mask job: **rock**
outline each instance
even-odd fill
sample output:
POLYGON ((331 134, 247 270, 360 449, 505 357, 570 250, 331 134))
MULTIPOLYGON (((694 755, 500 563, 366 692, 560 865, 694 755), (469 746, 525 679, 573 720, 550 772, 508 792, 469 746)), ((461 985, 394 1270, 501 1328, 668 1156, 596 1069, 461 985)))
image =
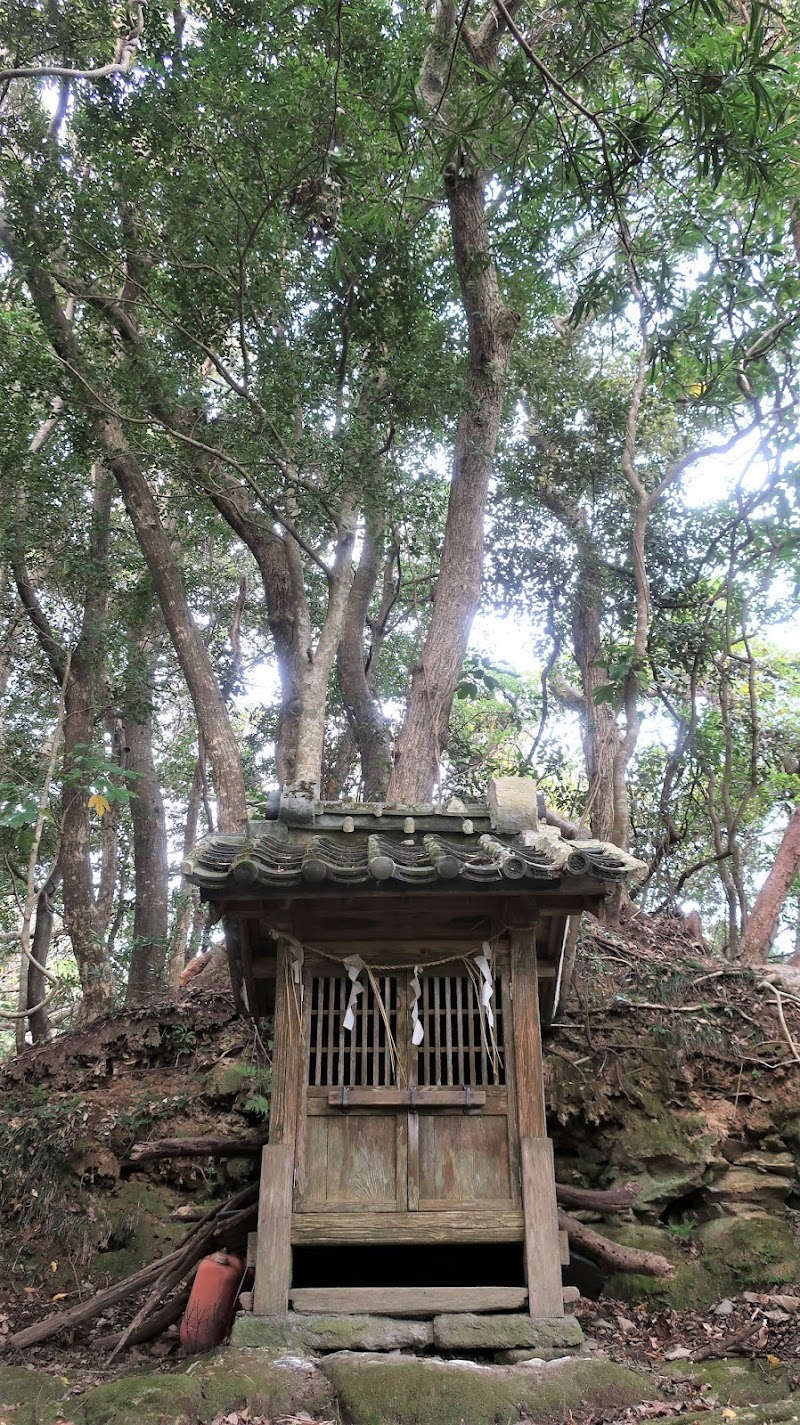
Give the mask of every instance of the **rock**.
POLYGON ((545 1363, 582 1357, 591 1354, 586 1348, 586 1342, 579 1348, 556 1348, 516 1349, 493 1352, 493 1358, 496 1364, 510 1365, 538 1361, 545 1363))
POLYGON ((291 1418, 304 1414, 315 1420, 331 1419, 335 1415, 334 1394, 330 1382, 314 1362, 295 1355, 276 1355, 262 1351, 222 1349, 204 1360, 192 1373, 198 1379, 203 1401, 201 1420, 210 1421, 218 1414, 249 1407, 252 1415, 263 1415, 273 1420, 291 1418))
POLYGON ((74 1418, 80 1419, 82 1425, 130 1425, 153 1425, 165 1418, 177 1424, 196 1420, 200 1399, 200 1384, 194 1375, 188 1376, 182 1372, 155 1376, 126 1376, 107 1383, 91 1391, 80 1399, 80 1415, 76 1411, 74 1402, 69 1402, 74 1418))
POLYGON ((734 1304, 729 1298, 725 1298, 717 1304, 713 1309, 713 1314, 723 1317, 731 1316, 734 1310, 734 1304))
POLYGON ((58 1404, 64 1397, 67 1387, 60 1378, 44 1372, 17 1367, 0 1367, 0 1419, 11 1421, 16 1425, 38 1425, 62 1414, 58 1404))
POLYGON ((319 1316, 291 1313, 278 1319, 240 1315, 235 1318, 231 1339, 232 1344, 241 1347, 276 1349, 303 1349, 316 1352, 358 1350, 375 1352, 402 1349, 428 1349, 433 1343, 434 1335, 432 1322, 370 1315, 337 1315, 319 1316))
POLYGON ((707 1189, 710 1200, 723 1201, 727 1212, 746 1213, 756 1209, 776 1211, 782 1208, 791 1190, 792 1183, 790 1178, 758 1167, 737 1164, 723 1171, 707 1189))
POLYGON ((580 1299, 581 1295, 580 1290, 577 1286, 570 1285, 563 1287, 562 1292, 564 1306, 577 1303, 580 1299))
POLYGON ((583 1342, 583 1333, 577 1320, 570 1316, 543 1320, 520 1314, 487 1314, 456 1313, 440 1315, 433 1319, 434 1345, 440 1350, 491 1350, 519 1348, 560 1348, 578 1346, 583 1342))
POLYGON ((631 1405, 643 1398, 644 1379, 616 1363, 567 1359, 547 1364, 535 1361, 512 1366, 480 1365, 473 1362, 339 1353, 325 1357, 320 1366, 335 1387, 343 1415, 355 1425, 462 1425, 495 1425, 496 1421, 519 1420, 520 1416, 540 1422, 560 1422, 587 1403, 597 1410, 631 1405))

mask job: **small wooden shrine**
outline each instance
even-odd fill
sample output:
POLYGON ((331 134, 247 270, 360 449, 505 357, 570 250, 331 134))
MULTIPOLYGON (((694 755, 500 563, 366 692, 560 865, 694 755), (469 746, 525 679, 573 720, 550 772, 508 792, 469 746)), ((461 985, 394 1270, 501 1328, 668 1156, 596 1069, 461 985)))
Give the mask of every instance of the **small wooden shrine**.
POLYGON ((432 1316, 442 1312, 526 1311, 536 1318, 562 1315, 561 1261, 552 1150, 546 1131, 541 1032, 558 1006, 563 948, 571 914, 597 909, 613 883, 628 876, 637 863, 613 845, 565 840, 543 821, 534 782, 502 778, 490 786, 488 806, 415 807, 322 803, 289 788, 275 807, 275 820, 252 826, 247 836, 214 834, 199 844, 183 868, 224 924, 235 992, 256 1020, 275 1010, 273 1081, 268 1145, 262 1151, 254 1314, 275 1317, 293 1311, 432 1316))

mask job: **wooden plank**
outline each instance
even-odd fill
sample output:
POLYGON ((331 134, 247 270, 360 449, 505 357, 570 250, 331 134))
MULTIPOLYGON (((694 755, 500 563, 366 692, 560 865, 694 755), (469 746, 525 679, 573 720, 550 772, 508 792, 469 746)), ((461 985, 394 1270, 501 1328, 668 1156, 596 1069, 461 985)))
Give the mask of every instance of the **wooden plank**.
POLYGON ((520 1309, 526 1305, 528 1293, 524 1287, 490 1287, 444 1288, 423 1287, 401 1288, 380 1287, 376 1288, 301 1288, 290 1293, 293 1309, 299 1313, 376 1314, 399 1316, 432 1317, 441 1313, 462 1311, 489 1312, 520 1309))
POLYGON ((397 1138, 395 1122, 391 1116, 358 1116, 341 1115, 328 1121, 326 1201, 347 1201, 362 1205, 378 1204, 397 1205, 397 1138))
MULTIPOLYGON (((355 1087, 346 1089, 346 1104, 343 1099, 343 1090, 339 1088, 328 1091, 327 1101, 330 1106, 340 1108, 367 1107, 371 1109, 382 1107, 392 1108, 413 1106, 429 1108, 446 1107, 467 1108, 464 1088, 436 1088, 422 1087, 415 1090, 388 1088, 355 1087)), ((486 1091, 471 1091, 469 1107, 482 1107, 486 1102, 486 1091)))
POLYGON ((464 1202, 502 1199, 511 1202, 507 1119, 500 1116, 456 1114, 441 1116, 426 1113, 419 1116, 419 1202, 423 1209, 429 1200, 447 1200, 454 1206, 464 1202))
POLYGON ((247 1244, 246 1265, 250 1268, 255 1268, 257 1256, 257 1246, 258 1236, 257 1232, 250 1232, 247 1236, 247 1244))
POLYGON ((563 1315, 560 1248, 552 1144, 548 1138, 522 1137, 521 1144, 522 1185, 525 1224, 525 1249, 530 1314, 535 1317, 552 1318, 563 1315))
POLYGON ((560 1264, 563 1266, 568 1266, 570 1262, 570 1257, 569 1236, 568 1232, 564 1230, 559 1230, 560 1257, 560 1264))
POLYGON ((417 1211, 409 1212, 355 1212, 336 1214, 329 1211, 295 1213, 292 1218, 291 1237, 293 1243, 318 1245, 340 1243, 370 1244, 379 1243, 413 1244, 420 1243, 519 1242, 524 1241, 524 1219, 521 1211, 497 1211, 480 1208, 471 1210, 417 1211))
POLYGON ((534 931, 511 931, 512 963, 512 1000, 515 1058, 515 1072, 520 1137, 545 1137, 547 1132, 542 1064, 542 1048, 538 996, 536 954, 534 931))
POLYGON ((258 1316, 278 1316, 287 1313, 292 1270, 291 1230, 294 1151, 291 1144, 271 1144, 263 1148, 259 1198, 258 1235, 254 1292, 254 1314, 258 1316))

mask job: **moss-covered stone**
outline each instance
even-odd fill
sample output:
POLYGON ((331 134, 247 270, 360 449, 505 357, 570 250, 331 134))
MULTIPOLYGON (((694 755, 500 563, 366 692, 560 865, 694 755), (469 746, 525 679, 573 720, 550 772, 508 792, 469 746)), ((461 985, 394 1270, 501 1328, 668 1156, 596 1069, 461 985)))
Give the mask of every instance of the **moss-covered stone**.
POLYGON ((335 1387, 343 1410, 354 1425, 462 1425, 490 1425, 527 1419, 539 1422, 560 1421, 586 1403, 597 1409, 635 1404, 646 1392, 644 1379, 615 1363, 581 1360, 505 1367, 478 1365, 469 1362, 346 1354, 327 1356, 320 1365, 335 1387))
POLYGON ((433 1327, 430 1322, 370 1315, 339 1315, 319 1316, 290 1313, 282 1318, 262 1318, 240 1313, 235 1320, 231 1339, 234 1346, 274 1350, 285 1348, 320 1352, 348 1350, 385 1351, 405 1348, 426 1349, 434 1343, 433 1327))
POLYGON ((438 1350, 497 1350, 519 1348, 565 1348, 579 1346, 583 1340, 583 1333, 578 1321, 572 1315, 550 1320, 536 1319, 524 1314, 476 1314, 465 1312, 439 1315, 433 1319, 433 1340, 438 1350))
POLYGON ((247 1091, 251 1080, 257 1071, 252 1065, 226 1061, 220 1061, 205 1076, 203 1082, 203 1092, 205 1097, 215 1103, 233 1100, 247 1091))
POLYGON ((193 1369, 192 1378, 196 1380, 202 1395, 200 1418, 208 1422, 218 1415, 247 1406, 253 1414, 264 1415, 271 1419, 292 1417, 304 1412, 314 1419, 330 1419, 334 1409, 334 1392, 331 1383, 311 1362, 289 1357, 276 1357, 264 1351, 227 1349, 218 1352, 193 1369))
POLYGON ((70 1415, 77 1425, 176 1425, 196 1419, 201 1397, 199 1382, 194 1377, 181 1373, 153 1376, 143 1375, 127 1376, 106 1384, 70 1402, 70 1415))
POLYGON ((98 1280, 113 1282, 122 1279, 170 1250, 174 1241, 185 1233, 185 1223, 170 1221, 170 1213, 183 1200, 172 1190, 133 1180, 118 1184, 112 1198, 103 1202, 105 1220, 102 1224, 103 1235, 111 1247, 95 1252, 90 1271, 98 1280))
POLYGON ((713 1360, 697 1363, 679 1361, 663 1364, 662 1373, 678 1381, 686 1381, 700 1394, 707 1391, 714 1395, 722 1406, 736 1406, 781 1401, 791 1394, 794 1369, 782 1365, 775 1368, 764 1361, 739 1358, 713 1360))
POLYGON ((59 1407, 64 1398, 67 1387, 62 1379, 44 1372, 17 1367, 0 1367, 0 1424, 7 1425, 48 1425, 60 1411, 59 1407))
POLYGON ((703 1184, 709 1165, 714 1162, 719 1140, 717 1134, 708 1132, 704 1120, 696 1113, 668 1111, 657 1095, 640 1089, 637 1095, 642 1105, 622 1113, 623 1127, 616 1137, 610 1157, 616 1176, 631 1178, 639 1185, 636 1207, 637 1212, 658 1212, 670 1202, 703 1184))
POLYGON ((614 1274, 606 1283, 603 1294, 617 1299, 634 1302, 655 1302, 678 1309, 689 1307, 706 1309, 720 1299, 747 1289, 757 1290, 800 1279, 800 1252, 789 1223, 785 1218, 765 1217, 722 1217, 698 1226, 697 1235, 704 1245, 704 1255, 695 1261, 685 1261, 678 1242, 664 1229, 630 1224, 604 1225, 603 1233, 626 1245, 659 1252, 676 1264, 672 1278, 663 1279, 628 1273, 614 1274))
POLYGON ((737 1290, 781 1285, 800 1280, 800 1247, 788 1219, 776 1216, 760 1216, 749 1218, 720 1218, 701 1225, 697 1233, 704 1245, 706 1260, 729 1269, 737 1290))

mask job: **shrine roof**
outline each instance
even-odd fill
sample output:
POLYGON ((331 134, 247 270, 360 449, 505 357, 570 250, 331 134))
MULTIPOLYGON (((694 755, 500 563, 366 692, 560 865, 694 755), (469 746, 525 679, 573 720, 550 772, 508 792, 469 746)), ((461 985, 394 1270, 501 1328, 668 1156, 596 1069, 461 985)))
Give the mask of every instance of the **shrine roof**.
POLYGON ((643 868, 638 861, 614 845, 590 839, 565 839, 557 829, 544 823, 544 808, 532 781, 507 778, 492 782, 487 804, 467 805, 452 801, 443 807, 321 802, 290 787, 274 804, 275 820, 252 823, 246 834, 212 834, 200 842, 182 864, 186 879, 214 898, 245 894, 271 896, 295 887, 300 895, 325 887, 420 888, 512 886, 532 893, 577 877, 595 880, 599 894, 617 882, 635 878, 643 868))

